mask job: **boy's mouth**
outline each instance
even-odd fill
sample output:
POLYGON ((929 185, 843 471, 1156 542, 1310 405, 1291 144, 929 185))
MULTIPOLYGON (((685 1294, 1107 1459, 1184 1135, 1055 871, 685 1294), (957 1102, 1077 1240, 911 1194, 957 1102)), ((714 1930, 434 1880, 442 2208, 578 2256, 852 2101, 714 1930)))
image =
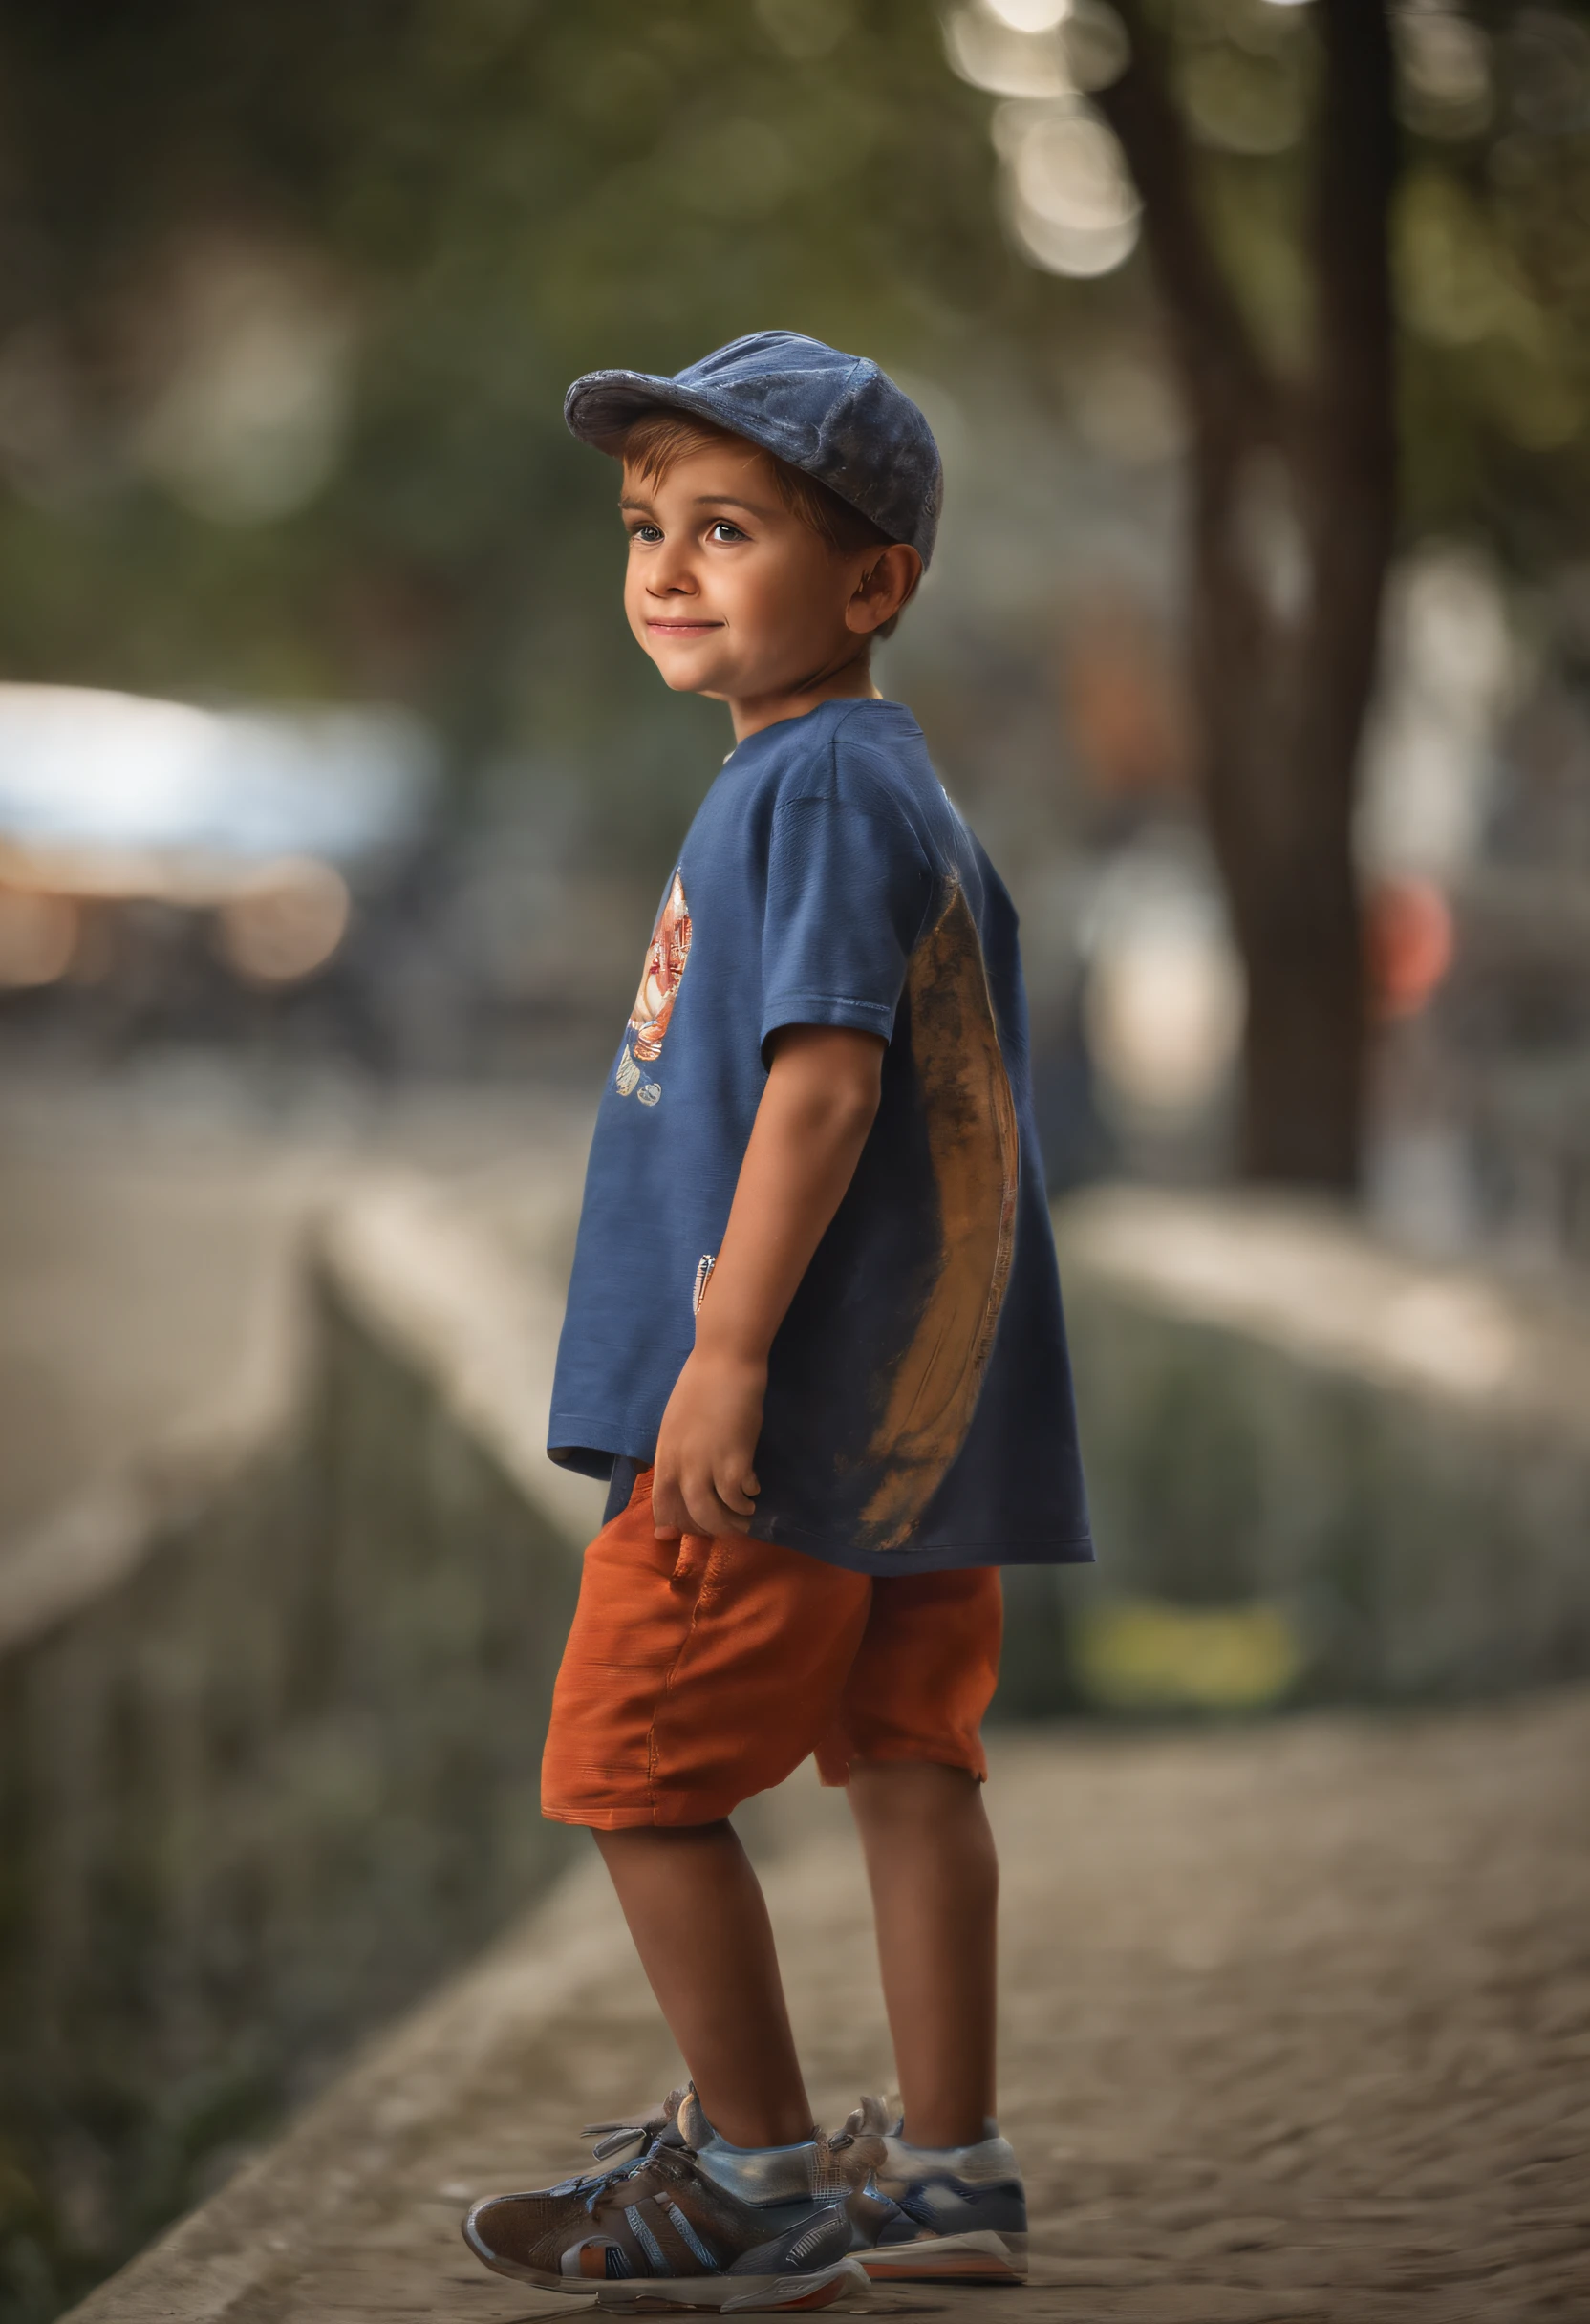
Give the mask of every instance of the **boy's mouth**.
POLYGON ((675 621, 648 619, 646 625, 649 632, 666 636, 698 636, 726 625, 719 621, 675 621))

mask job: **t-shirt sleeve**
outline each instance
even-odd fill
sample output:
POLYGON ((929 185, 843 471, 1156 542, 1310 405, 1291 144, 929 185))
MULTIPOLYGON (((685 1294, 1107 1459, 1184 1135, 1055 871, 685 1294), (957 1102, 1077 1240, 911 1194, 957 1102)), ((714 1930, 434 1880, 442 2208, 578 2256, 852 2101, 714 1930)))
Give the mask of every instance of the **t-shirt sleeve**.
POLYGON ((848 1027, 890 1038, 909 962, 931 901, 933 875, 924 850, 903 819, 829 797, 805 797, 785 803, 775 816, 770 845, 763 955, 763 1001, 761 1041, 785 1025, 805 1023, 848 1027))

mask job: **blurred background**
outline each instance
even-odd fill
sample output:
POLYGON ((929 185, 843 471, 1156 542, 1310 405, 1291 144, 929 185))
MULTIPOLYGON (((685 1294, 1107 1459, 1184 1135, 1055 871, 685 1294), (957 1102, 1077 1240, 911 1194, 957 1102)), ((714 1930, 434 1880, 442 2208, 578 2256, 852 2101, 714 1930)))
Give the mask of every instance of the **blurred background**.
MULTIPOLYGON (((1053 1194, 1078 1202, 1078 1327, 1094 1349, 1102 1539, 1138 1592, 1061 1681, 1053 1607, 1015 1709, 1245 1707, 1366 1689, 1347 1617, 1229 1550, 1267 1533, 1260 1469, 1295 1502, 1294 1452, 1240 1450, 1257 1388, 1242 1374, 1215 1449, 1098 1305, 1097 1281, 1160 1249, 1183 1306, 1254 1253, 1270 1310, 1352 1369, 1376 1415, 1412 1379, 1487 1405, 1527 1375, 1578 1444, 1590 1197, 1590 11, 1465 0, 0 0, 0 1659, 13 1648, 12 1866, 44 1843, 33 1644, 139 1562, 104 1511, 153 1448, 188 1481, 146 1521, 164 1557, 205 1496, 171 1448, 193 1415, 263 1444, 280 1376, 307 1378, 302 1251, 337 1205, 381 1217, 370 1172, 417 1173, 556 1303, 584 1136, 677 841, 728 745, 720 708, 666 695, 623 625, 613 471, 563 431, 565 385, 602 364, 665 372, 750 329, 790 327, 874 355, 924 407, 948 469, 940 553, 880 668, 1011 887, 1022 918, 1040 1120, 1053 1194)), ((279 2055, 155 2070, 137 2032, 118 2079, 13 2062, 7 2299, 41 2318, 192 2197, 355 2031, 499 1922, 507 1891, 486 1893, 382 1978, 287 2003, 279 2055)), ((259 1485, 226 1539, 269 1542, 329 1523, 323 1437, 259 1485)), ((147 1867, 116 1890, 148 1949, 115 2008, 136 2028, 184 2006, 147 1867)), ((18 2024, 35 2013, 31 1874, 17 1869, 0 1904, 18 2024)), ((1576 1612, 1509 1680, 1582 1668, 1589 1618, 1576 1612)), ((95 1646, 95 1687, 115 1697, 138 1625, 95 1646)), ((183 1650, 226 1691, 213 1605, 183 1650)), ((1505 1510, 1522 1456, 1508 1440, 1485 1490, 1505 1510)), ((1577 1483, 1545 1531, 1579 1544, 1577 1483)))
MULTIPOLYGON (((1298 974, 1340 985, 1334 859, 1351 838, 1366 919, 1367 1107, 1348 1135, 1257 1139, 1264 1174, 1361 1185, 1400 1231, 1573 1249, 1587 1237, 1584 930, 1587 901, 1590 27, 1577 11, 1400 6, 1384 27, 1393 56, 1332 51, 1310 6, 1185 0, 1138 46, 1107 5, 775 1, 683 9, 476 0, 386 8, 93 7, 7 5, 0 309, 0 1044, 9 1081, 178 1081, 291 1106, 329 1088, 372 1105, 417 1080, 519 1087, 603 1062, 659 882, 723 743, 720 710, 665 697, 623 629, 611 473, 562 432, 563 386, 599 363, 666 370, 742 330, 777 322, 873 353, 919 398, 942 439, 950 481, 941 557, 882 675, 917 710, 947 783, 1005 869, 1022 913, 1050 1170, 1059 1188, 1105 1172, 1214 1177, 1246 1159, 1237 1089, 1246 973, 1280 987, 1294 974, 1244 898, 1240 842, 1211 840, 1202 804, 1240 796, 1244 749, 1301 836, 1301 869, 1263 868, 1320 922, 1298 974), (1301 703, 1323 687, 1345 732, 1311 761, 1273 687, 1301 703), (1314 120, 1332 75, 1345 92, 1344 159, 1314 120), (1341 601, 1381 648, 1343 662, 1341 601), (1225 733, 1210 689, 1245 703, 1251 738, 1225 733), (1364 549, 1324 537, 1357 491, 1364 549), (1122 135, 1160 156, 1136 181, 1122 135), (1381 452, 1394 412, 1400 474, 1381 452)), ((1291 1047, 1340 1042, 1282 990, 1291 1047)))

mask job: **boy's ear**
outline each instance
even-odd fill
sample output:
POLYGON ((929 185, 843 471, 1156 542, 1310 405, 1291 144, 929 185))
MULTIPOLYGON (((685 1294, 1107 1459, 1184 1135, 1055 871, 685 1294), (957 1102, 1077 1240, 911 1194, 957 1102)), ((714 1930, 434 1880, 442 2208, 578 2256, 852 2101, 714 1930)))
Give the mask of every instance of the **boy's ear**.
POLYGON ((906 544, 892 544, 870 555, 846 609, 846 627, 859 635, 870 635, 896 616, 914 594, 924 568, 919 552, 906 544))

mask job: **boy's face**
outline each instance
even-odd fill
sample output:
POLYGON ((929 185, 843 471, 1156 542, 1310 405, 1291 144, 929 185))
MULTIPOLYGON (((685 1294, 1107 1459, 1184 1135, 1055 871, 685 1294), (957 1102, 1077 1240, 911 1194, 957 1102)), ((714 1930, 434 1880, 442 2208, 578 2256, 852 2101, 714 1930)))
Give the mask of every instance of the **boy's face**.
POLYGON ((724 442, 685 452, 659 482, 625 465, 620 508, 630 541, 624 605, 632 630, 671 688, 735 701, 756 701, 790 694, 814 676, 857 659, 867 635, 897 608, 893 597, 879 611, 866 586, 869 570, 901 551, 837 552, 782 503, 767 458, 754 447, 724 442))

